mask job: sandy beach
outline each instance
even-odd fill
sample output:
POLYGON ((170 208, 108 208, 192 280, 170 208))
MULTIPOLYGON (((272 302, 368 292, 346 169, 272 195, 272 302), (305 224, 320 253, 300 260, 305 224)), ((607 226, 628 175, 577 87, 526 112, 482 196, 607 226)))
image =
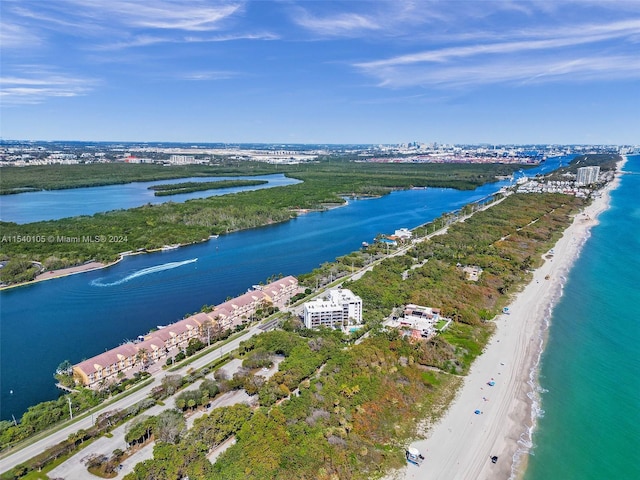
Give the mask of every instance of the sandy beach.
POLYGON ((35 281, 40 281, 69 275, 93 270, 103 268, 107 265, 99 262, 91 262, 81 265, 67 268, 44 272, 36 276, 35 281))
POLYGON ((122 259, 121 255, 118 260, 109 264, 105 264, 95 261, 72 267, 48 271, 38 274, 32 281, 15 284, 0 286, 0 290, 15 288, 32 284, 38 282, 71 275, 108 267, 117 263, 122 259))
POLYGON ((543 265, 535 271, 531 283, 513 299, 508 312, 496 318, 496 331, 482 355, 476 360, 451 406, 440 421, 431 427, 426 439, 411 443, 426 457, 421 466, 410 465, 390 475, 389 479, 421 479, 474 480, 519 478, 525 467, 531 432, 535 425, 537 369, 552 308, 561 294, 563 282, 588 237, 591 227, 597 223, 597 216, 608 208, 611 191, 617 187, 623 160, 618 164, 616 177, 583 212, 577 215, 553 249, 553 255, 546 255, 543 265), (494 455, 499 457, 495 465, 490 460, 494 455))

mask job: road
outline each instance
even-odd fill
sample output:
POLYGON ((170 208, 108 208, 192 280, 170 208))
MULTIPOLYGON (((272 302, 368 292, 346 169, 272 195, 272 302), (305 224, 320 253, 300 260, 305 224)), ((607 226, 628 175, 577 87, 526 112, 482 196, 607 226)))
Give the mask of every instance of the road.
POLYGON ((0 473, 4 473, 18 465, 25 462, 49 448, 65 440, 72 434, 82 429, 88 430, 92 425, 94 419, 104 412, 120 409, 125 409, 148 397, 153 388, 160 385, 162 377, 168 374, 174 374, 185 375, 189 369, 199 369, 228 353, 238 348, 239 344, 257 334, 265 332, 258 325, 249 329, 242 335, 217 349, 210 352, 178 370, 170 373, 162 370, 152 374, 152 382, 139 390, 93 412, 93 414, 77 420, 69 425, 4 457, 0 462, 0 473))
MULTIPOLYGON (((93 414, 78 420, 64 428, 49 435, 2 458, 0 466, 0 474, 7 471, 66 439, 72 434, 81 429, 89 429, 92 425, 93 419, 98 417, 102 413, 117 409, 125 409, 142 400, 148 396, 153 388, 160 385, 161 379, 169 373, 161 370, 152 374, 153 382, 138 391, 97 410, 93 414)), ((181 375, 185 375, 191 369, 197 370, 203 367, 224 355, 238 348, 239 343, 276 326, 276 322, 268 322, 267 327, 258 325, 250 328, 241 336, 172 373, 181 375)), ((400 248, 389 255, 391 256, 404 254, 413 244, 424 241, 432 237, 447 232, 448 225, 424 237, 418 239, 406 246, 400 248)), ((377 261, 346 278, 354 280, 358 279, 384 259, 377 261)), ((482 207, 475 212, 482 211, 501 202, 506 196, 482 207)), ((300 315, 302 309, 302 305, 289 309, 292 313, 300 315)), ((462 222, 473 214, 458 218, 454 221, 462 222)), ((316 296, 323 293, 319 292, 316 296)))
MULTIPOLYGON (((51 478, 63 478, 67 480, 84 480, 87 476, 87 469, 85 460, 92 455, 104 455, 109 457, 115 449, 127 450, 125 436, 129 425, 133 418, 113 430, 110 437, 101 437, 87 447, 81 450, 47 474, 51 478)), ((195 420, 214 409, 239 403, 251 404, 252 398, 243 390, 235 390, 219 395, 214 399, 206 410, 199 410, 188 416, 186 423, 187 428, 191 428, 195 420)), ((155 443, 151 442, 123 461, 122 466, 115 478, 121 478, 132 471, 137 463, 153 457, 153 447, 155 443)), ((156 405, 144 412, 144 415, 156 416, 164 410, 175 407, 175 397, 182 392, 199 388, 201 380, 190 385, 164 401, 164 405, 156 405)), ((222 368, 230 377, 240 369, 243 360, 234 359, 222 368)), ((277 369, 277 364, 272 368, 274 374, 277 369)), ((208 378, 213 378, 211 373, 208 378)))

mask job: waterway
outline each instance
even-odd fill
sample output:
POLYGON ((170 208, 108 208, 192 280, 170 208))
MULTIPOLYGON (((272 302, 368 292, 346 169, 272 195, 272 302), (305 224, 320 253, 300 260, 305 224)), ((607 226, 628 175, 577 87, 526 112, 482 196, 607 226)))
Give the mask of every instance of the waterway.
POLYGON ((120 209, 128 209, 148 204, 158 204, 168 202, 181 203, 191 199, 202 198, 300 183, 300 180, 289 178, 282 174, 243 177, 194 177, 155 181, 60 190, 47 190, 0 196, 0 220, 22 224, 82 215, 92 215, 96 213, 120 209), (149 189, 150 186, 162 184, 173 184, 187 182, 206 182, 224 180, 263 180, 269 183, 254 186, 234 187, 201 191, 167 196, 154 196, 155 191, 149 189))
MULTIPOLYGON (((76 363, 147 332, 152 328, 179 320, 187 313, 198 312, 203 305, 218 304, 275 274, 298 275, 310 271, 325 262, 358 249, 363 241, 371 241, 378 233, 390 233, 401 227, 412 228, 494 193, 510 182, 504 181, 482 186, 472 191, 433 189, 398 191, 377 199, 352 200, 345 207, 303 215, 285 223, 225 235, 201 244, 164 252, 127 257, 110 268, 56 279, 0 292, 0 419, 19 418, 29 405, 54 398, 58 395, 53 378, 54 370, 64 359, 76 363)), ((546 172, 568 162, 573 157, 564 157, 526 172, 528 176, 546 172)))

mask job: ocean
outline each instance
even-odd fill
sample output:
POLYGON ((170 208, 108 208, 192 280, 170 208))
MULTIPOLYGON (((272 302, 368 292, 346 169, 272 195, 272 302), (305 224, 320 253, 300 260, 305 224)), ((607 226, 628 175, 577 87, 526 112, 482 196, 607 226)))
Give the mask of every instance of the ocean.
POLYGON ((539 371, 539 413, 534 431, 524 480, 569 480, 640 479, 640 458, 637 453, 640 442, 640 252, 640 156, 629 156, 619 187, 612 193, 610 209, 603 212, 567 278, 562 294, 552 312, 539 371))

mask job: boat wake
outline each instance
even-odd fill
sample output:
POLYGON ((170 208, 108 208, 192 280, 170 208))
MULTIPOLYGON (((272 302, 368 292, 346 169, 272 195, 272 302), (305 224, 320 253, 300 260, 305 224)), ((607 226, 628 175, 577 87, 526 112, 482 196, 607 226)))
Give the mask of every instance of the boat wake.
POLYGON ((96 279, 91 282, 91 286, 102 287, 107 287, 116 286, 130 281, 136 278, 163 271, 180 267, 197 261, 199 259, 196 258, 179 262, 171 262, 143 269, 135 272, 123 278, 113 282, 103 283, 104 279, 100 278, 96 279))

